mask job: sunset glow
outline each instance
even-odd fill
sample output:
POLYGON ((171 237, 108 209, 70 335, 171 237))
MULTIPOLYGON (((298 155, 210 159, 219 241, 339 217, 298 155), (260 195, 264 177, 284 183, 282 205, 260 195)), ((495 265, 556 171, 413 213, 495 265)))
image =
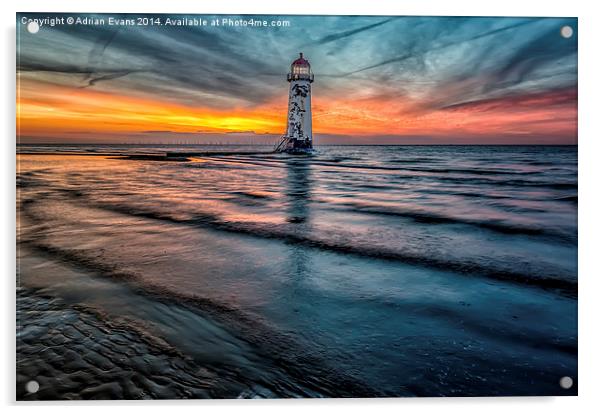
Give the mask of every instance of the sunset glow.
MULTIPOLYGON (((377 55, 378 41, 396 35, 395 25, 409 25, 404 19, 360 30, 352 34, 337 32, 342 17, 318 30, 322 36, 305 46, 316 75, 313 93, 314 132, 318 143, 362 143, 405 142, 408 138, 425 137, 425 143, 552 143, 575 144, 577 126, 575 52, 555 30, 559 23, 552 19, 524 20, 509 24, 500 19, 467 20, 456 26, 455 43, 445 44, 443 35, 435 36, 445 20, 431 17, 428 21, 431 44, 420 45, 425 51, 413 56, 394 57, 407 49, 391 50, 393 59, 377 55), (466 46, 481 50, 498 47, 510 38, 517 43, 518 52, 494 58, 488 68, 475 61, 468 67, 460 66, 462 60, 476 59, 475 52, 466 46), (548 42, 563 42, 560 48, 533 49, 542 56, 526 54, 540 40, 520 41, 503 30, 515 26, 534 36, 550 32, 548 42), (334 45, 362 45, 375 49, 358 52, 362 58, 359 68, 349 51, 333 55, 323 53, 334 45), (562 72, 556 70, 560 61, 566 61, 569 69, 562 72)), ((235 134, 279 137, 286 127, 287 58, 296 56, 286 50, 267 51, 245 64, 235 52, 204 50, 201 41, 195 48, 198 58, 197 67, 188 46, 178 36, 206 36, 187 29, 172 32, 112 33, 105 28, 81 34, 74 28, 48 28, 35 38, 26 32, 20 34, 18 78, 18 136, 22 142, 52 141, 57 142, 126 142, 174 138, 200 140, 222 136, 226 142, 235 134), (66 56, 68 63, 61 63, 54 53, 44 56, 67 40, 71 40, 80 53, 66 56), (166 67, 148 66, 154 61, 160 61, 163 51, 151 42, 145 43, 141 36, 154 36, 174 51, 161 61, 166 67), (220 65, 222 72, 201 62, 208 54, 220 65), (168 61, 181 55, 192 58, 173 65, 168 61), (32 61, 31 53, 40 50, 42 64, 32 61), (130 69, 118 68, 128 60, 128 50, 132 51, 130 69), (269 60, 278 55, 277 61, 254 63, 256 58, 269 60), (91 56, 100 45, 104 48, 100 57, 91 56)), ((248 39, 237 30, 219 34, 228 40, 254 44, 258 39, 248 39)), ((285 40, 295 29, 278 31, 285 40)), ((311 21, 311 17, 298 17, 299 21, 311 21)), ((367 22, 378 18, 364 18, 367 22)))

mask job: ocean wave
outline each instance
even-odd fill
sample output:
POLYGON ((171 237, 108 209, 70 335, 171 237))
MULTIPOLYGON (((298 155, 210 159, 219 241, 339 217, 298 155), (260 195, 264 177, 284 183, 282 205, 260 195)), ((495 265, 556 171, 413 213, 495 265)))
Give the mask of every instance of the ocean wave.
MULTIPOLYGON (((549 290, 553 290, 570 297, 577 297, 577 281, 564 272, 560 272, 553 267, 549 268, 536 267, 531 270, 528 265, 512 262, 512 267, 497 268, 489 262, 478 261, 467 258, 456 260, 417 253, 412 251, 394 249, 355 240, 352 244, 344 242, 344 238, 338 237, 327 239, 314 234, 294 231, 286 225, 266 225, 250 222, 225 221, 218 215, 203 213, 195 213, 194 217, 188 218, 177 217, 169 213, 145 209, 138 206, 110 204, 87 201, 88 206, 135 217, 140 217, 172 223, 210 229, 268 239, 273 239, 305 246, 312 248, 377 259, 397 261, 408 264, 455 272, 461 275, 472 277, 481 277, 533 286, 549 290)), ((447 219, 435 216, 422 216, 418 214, 415 219, 424 219, 428 223, 447 219)), ((29 211, 31 216, 36 217, 29 209, 31 204, 24 204, 24 211, 29 211)), ((510 232, 514 229, 505 227, 504 230, 510 232)), ((538 229, 532 229, 533 234, 538 234, 538 229)), ((71 190, 64 190, 69 195, 71 190)))
POLYGON ((481 220, 455 216, 449 216, 428 212, 393 209, 385 209, 359 203, 340 203, 351 211, 355 211, 368 214, 387 216, 396 216, 411 219, 417 223, 430 224, 457 224, 484 229, 504 234, 531 236, 539 236, 549 240, 564 243, 576 244, 577 235, 568 233, 564 231, 558 231, 548 228, 514 224, 501 221, 489 220, 481 220))

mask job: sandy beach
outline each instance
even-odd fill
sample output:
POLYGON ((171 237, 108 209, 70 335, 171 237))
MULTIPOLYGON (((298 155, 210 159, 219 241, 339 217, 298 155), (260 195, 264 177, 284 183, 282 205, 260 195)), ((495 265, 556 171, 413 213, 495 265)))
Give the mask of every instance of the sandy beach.
MULTIPOLYGON (((43 150, 18 156, 18 399, 257 398, 577 394, 577 384, 569 390, 559 389, 558 378, 567 375, 577 378, 576 181, 576 150, 572 147, 331 147, 309 158, 259 154, 191 156, 180 162, 132 157, 121 148, 122 156, 59 154, 43 150), (35 394, 25 392, 24 383, 36 379, 41 389, 35 394)), ((83 148, 76 151, 101 152, 107 148, 83 148)), ((187 150, 205 155, 206 148, 187 150)))

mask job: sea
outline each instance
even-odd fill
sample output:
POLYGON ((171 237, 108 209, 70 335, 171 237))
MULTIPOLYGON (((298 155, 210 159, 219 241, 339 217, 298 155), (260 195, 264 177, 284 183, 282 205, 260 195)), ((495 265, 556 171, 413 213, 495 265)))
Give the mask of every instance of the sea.
POLYGON ((17 155, 17 399, 226 398, 361 397, 577 395, 577 146, 319 146, 311 157, 277 154, 261 146, 19 145, 17 155), (173 159, 146 159, 132 155, 182 153, 173 159), (27 392, 25 385, 34 379, 41 386, 37 393, 27 392), (564 376, 574 381, 569 390, 559 385, 564 376))

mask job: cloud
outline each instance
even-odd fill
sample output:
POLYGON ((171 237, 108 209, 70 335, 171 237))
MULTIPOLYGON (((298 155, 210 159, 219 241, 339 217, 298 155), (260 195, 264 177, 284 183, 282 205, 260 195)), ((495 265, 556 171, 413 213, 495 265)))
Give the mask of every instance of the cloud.
POLYGON ((500 33, 506 31, 514 29, 536 21, 536 19, 528 19, 528 20, 505 26, 504 27, 480 33, 470 37, 445 43, 431 47, 429 47, 419 51, 414 51, 388 59, 347 73, 343 76, 347 76, 393 63, 415 58, 423 56, 427 53, 437 51, 464 43, 470 42, 500 33))
MULTIPOLYGON (((118 30, 107 26, 65 26, 45 27, 34 37, 19 25, 18 69, 22 85, 37 82, 76 89, 86 88, 117 96, 141 98, 146 101, 239 114, 250 113, 256 108, 285 112, 288 87, 286 72, 300 50, 310 59, 316 77, 313 87, 314 102, 322 114, 338 114, 342 105, 354 114, 385 118, 400 115, 420 126, 419 117, 442 110, 446 113, 463 110, 479 112, 496 111, 514 104, 529 111, 534 98, 548 96, 550 105, 561 105, 560 90, 576 89, 577 19, 554 18, 327 16, 254 16, 258 19, 290 20, 289 28, 195 27, 129 27, 118 30), (567 24, 573 27, 575 35, 571 40, 560 37, 560 27, 567 24), (386 116, 377 113, 379 108, 387 112, 386 116)), ((217 16, 203 16, 209 20, 217 16)))
POLYGON ((332 42, 354 35, 383 25, 395 19, 396 18, 389 18, 376 23, 371 24, 367 25, 354 29, 327 35, 313 42, 308 43, 307 45, 323 45, 332 42))
POLYGON ((44 72, 57 73, 69 75, 85 75, 82 81, 87 82, 80 87, 94 86, 97 82, 115 79, 126 76, 132 73, 142 72, 142 70, 134 69, 111 69, 111 70, 99 68, 85 67, 69 64, 44 63, 26 62, 22 62, 17 66, 17 70, 21 72, 44 72))
POLYGON ((106 49, 114 39, 118 32, 118 30, 113 30, 109 31, 101 32, 93 47, 91 49, 88 55, 88 67, 90 74, 93 73, 95 67, 99 66, 102 60, 102 57, 106 49))
POLYGON ((486 112, 496 110, 505 110, 524 111, 533 108, 573 105, 577 105, 577 89, 574 87, 566 87, 552 90, 525 94, 508 95, 495 98, 483 99, 458 103, 442 107, 439 109, 450 111, 477 111, 486 112))
POLYGON ((502 65, 495 71, 491 72, 491 82, 484 89, 489 90, 515 85, 522 82, 540 68, 545 65, 559 61, 565 57, 571 55, 576 55, 577 35, 570 39, 566 39, 560 36, 560 25, 557 27, 551 27, 544 31, 538 36, 530 40, 517 49, 515 53, 502 65))
POLYGON ((85 87, 95 86, 98 82, 111 80, 116 79, 135 73, 143 72, 139 70, 124 70, 122 71, 114 71, 111 73, 94 76, 93 78, 90 74, 87 79, 88 83, 85 87))

